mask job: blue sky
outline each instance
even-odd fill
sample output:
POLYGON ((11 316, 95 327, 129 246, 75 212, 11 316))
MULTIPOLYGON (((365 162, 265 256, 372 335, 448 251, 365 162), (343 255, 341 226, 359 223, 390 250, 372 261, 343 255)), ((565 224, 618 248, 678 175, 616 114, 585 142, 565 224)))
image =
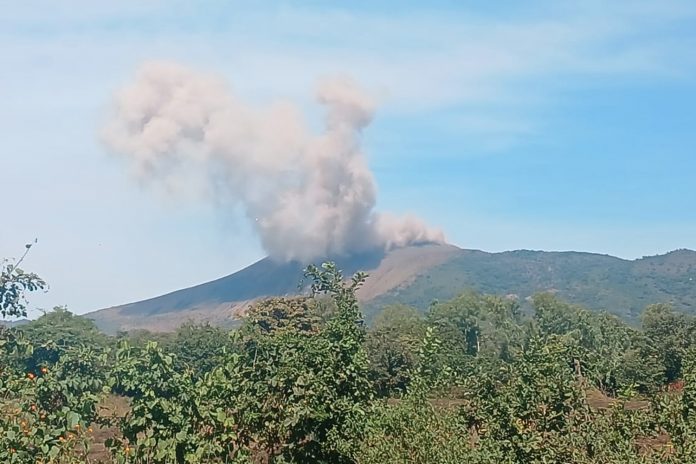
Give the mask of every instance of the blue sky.
POLYGON ((64 304, 78 313, 144 298, 228 274, 264 256, 244 218, 220 214, 210 205, 169 201, 134 183, 120 160, 106 153, 96 137, 115 89, 127 82, 142 62, 165 59, 224 76, 237 93, 253 103, 288 98, 316 116, 311 89, 325 75, 348 74, 366 87, 380 101, 376 118, 365 134, 365 145, 379 188, 378 209, 418 215, 444 230, 449 241, 461 247, 498 251, 511 249, 582 250, 633 258, 683 247, 696 248, 695 182, 696 156, 696 3, 688 1, 562 2, 428 2, 412 8, 404 2, 351 2, 349 8, 334 2, 169 2, 127 1, 7 2, 0 7, 0 122, 3 132, 0 167, 5 196, 3 226, 0 230, 0 256, 18 256, 31 238, 40 239, 25 265, 50 281, 51 291, 32 299, 38 308, 64 304))

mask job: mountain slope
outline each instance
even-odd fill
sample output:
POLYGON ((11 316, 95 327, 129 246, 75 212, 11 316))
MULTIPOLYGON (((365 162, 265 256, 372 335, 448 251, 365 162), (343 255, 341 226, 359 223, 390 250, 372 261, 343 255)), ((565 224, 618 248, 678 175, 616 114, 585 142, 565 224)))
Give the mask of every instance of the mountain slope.
POLYGON ((659 302, 672 303, 677 309, 687 312, 696 312, 696 251, 680 250, 663 255, 630 261, 606 255, 576 252, 549 252, 524 250, 498 253, 464 250, 459 255, 421 275, 406 287, 389 291, 370 301, 365 308, 367 314, 375 313, 382 305, 398 302, 424 309, 435 299, 451 299, 465 289, 494 294, 513 294, 522 300, 538 292, 547 291, 556 293, 565 300, 597 310, 604 310, 620 316, 630 322, 635 322, 646 305, 659 302))
MULTIPOLYGON (((258 298, 298 294, 301 290, 300 285, 305 265, 297 262, 281 263, 265 258, 240 271, 213 281, 143 301, 105 309, 88 314, 103 331, 114 332, 118 330, 145 329, 156 331, 173 330, 188 320, 225 325, 233 324, 248 305, 258 298)), ((349 276, 358 271, 367 271, 372 276, 359 293, 361 300, 367 301, 396 287, 407 283, 429 268, 447 261, 460 252, 459 248, 447 245, 421 245, 396 249, 388 253, 380 252, 365 253, 346 257, 331 258, 343 271, 345 276, 349 276)))
MULTIPOLYGON (((667 302, 686 312, 696 312, 696 252, 686 250, 630 261, 606 255, 575 252, 516 251, 497 253, 461 249, 447 245, 424 245, 401 248, 386 253, 378 252, 334 259, 347 276, 359 270, 367 271, 370 276, 359 294, 368 321, 385 305, 397 302, 412 305, 424 311, 433 300, 451 298, 464 291, 471 289, 485 293, 514 294, 523 301, 536 292, 549 291, 557 293, 566 300, 598 310, 606 310, 634 322, 644 307, 650 303, 667 302)), ((251 302, 261 297, 299 294, 303 265, 297 262, 279 263, 266 258, 234 274, 206 283, 147 300, 102 310, 89 314, 103 330, 111 332, 122 329, 172 330, 188 320, 209 322, 222 325, 233 325, 251 302)))
POLYGON ((30 320, 26 319, 21 319, 17 320, 0 320, 0 327, 16 327, 24 325, 30 322, 30 320))

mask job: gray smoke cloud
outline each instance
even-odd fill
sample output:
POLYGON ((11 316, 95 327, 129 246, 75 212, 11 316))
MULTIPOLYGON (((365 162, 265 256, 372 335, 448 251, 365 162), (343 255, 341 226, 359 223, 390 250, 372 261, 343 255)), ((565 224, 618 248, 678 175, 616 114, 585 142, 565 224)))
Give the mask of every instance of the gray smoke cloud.
POLYGON ((110 117, 100 135, 107 148, 128 160, 136 177, 143 183, 156 185, 173 195, 196 196, 219 205, 223 211, 241 206, 258 234, 265 250, 275 259, 308 261, 317 258, 340 255, 379 247, 386 249, 417 243, 444 242, 443 232, 428 227, 419 219, 411 216, 399 217, 375 212, 376 185, 361 148, 361 133, 373 118, 376 103, 350 79, 333 79, 320 82, 315 98, 325 111, 324 127, 320 133, 312 133, 298 107, 284 101, 259 108, 241 101, 219 77, 201 73, 173 63, 149 63, 141 66, 133 82, 116 93, 110 117))

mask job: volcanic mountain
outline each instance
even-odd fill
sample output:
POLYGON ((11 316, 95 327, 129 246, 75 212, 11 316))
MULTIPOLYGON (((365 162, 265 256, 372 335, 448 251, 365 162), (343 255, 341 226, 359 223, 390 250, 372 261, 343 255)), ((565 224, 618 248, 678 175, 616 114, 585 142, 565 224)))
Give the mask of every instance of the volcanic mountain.
MULTIPOLYGON (((451 245, 428 244, 398 248, 390 251, 366 253, 332 259, 347 277, 357 271, 365 271, 370 275, 358 295, 368 321, 387 304, 401 303, 411 305, 423 311, 435 300, 449 299, 467 290, 516 296, 523 304, 532 294, 543 291, 553 292, 571 302, 616 314, 635 323, 640 312, 647 304, 666 302, 685 312, 696 312, 696 251, 678 250, 663 255, 626 260, 606 255, 576 252, 551 252, 523 250, 497 253, 461 249, 451 245)), ((112 333, 119 330, 145 329, 153 331, 172 331, 186 321, 203 322, 228 326, 235 325, 251 303, 258 299, 271 296, 295 295, 307 290, 301 282, 304 265, 298 262, 279 262, 265 258, 233 274, 205 283, 146 300, 96 311, 87 315, 103 330, 112 333)))
MULTIPOLYGON (((101 310, 88 314, 89 318, 94 319, 100 328, 108 332, 119 330, 144 329, 155 331, 170 331, 187 321, 206 322, 222 325, 234 324, 253 301, 263 297, 297 295, 303 291, 301 279, 306 265, 296 261, 280 262, 265 258, 235 273, 213 281, 146 300, 101 310)), ((330 259, 335 261, 346 277, 358 271, 368 272, 370 276, 359 293, 360 301, 367 302, 400 286, 406 285, 418 276, 458 255, 463 250, 449 245, 422 245, 399 248, 388 252, 378 251, 330 259)))

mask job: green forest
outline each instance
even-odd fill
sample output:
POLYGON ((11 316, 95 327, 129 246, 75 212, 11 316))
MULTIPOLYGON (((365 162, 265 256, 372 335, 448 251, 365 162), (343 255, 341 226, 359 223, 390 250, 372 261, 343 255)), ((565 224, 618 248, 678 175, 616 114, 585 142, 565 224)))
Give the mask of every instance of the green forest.
MULTIPOLYGON (((637 325, 629 325, 608 312, 589 311, 550 294, 537 294, 527 306, 510 297, 465 292, 450 300, 433 302, 425 313, 399 303, 383 307, 367 326, 355 294, 368 275, 343 276, 333 263, 306 267, 304 278, 312 285, 309 296, 267 299, 252 305, 241 327, 231 330, 191 323, 170 334, 130 332, 107 337, 91 321, 58 307, 26 325, 0 327, 0 463, 534 463, 696 463, 696 318, 659 303, 645 307, 637 325)), ((38 276, 6 263, 0 277, 0 313, 4 319, 26 316, 30 294, 47 286, 38 276)))

